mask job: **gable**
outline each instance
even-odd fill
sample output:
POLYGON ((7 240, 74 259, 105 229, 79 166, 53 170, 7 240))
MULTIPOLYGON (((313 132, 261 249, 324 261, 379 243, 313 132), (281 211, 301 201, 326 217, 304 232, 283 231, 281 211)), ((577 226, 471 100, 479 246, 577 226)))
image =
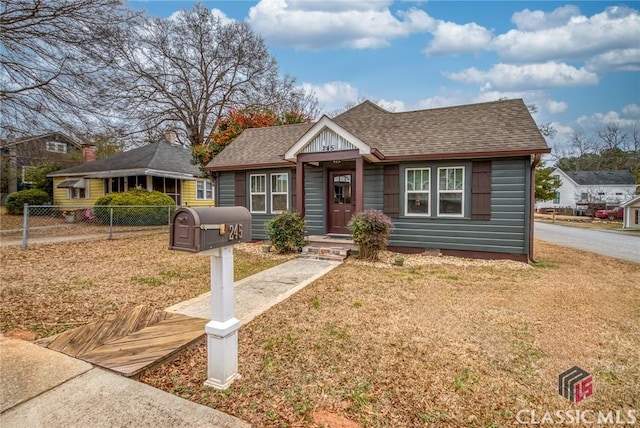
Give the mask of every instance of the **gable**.
POLYGON ((319 121, 315 124, 291 147, 285 153, 284 158, 289 161, 295 162, 298 154, 307 153, 322 153, 347 150, 358 150, 359 154, 371 161, 375 161, 379 160, 374 154, 375 150, 354 135, 346 129, 340 126, 324 115, 319 121))

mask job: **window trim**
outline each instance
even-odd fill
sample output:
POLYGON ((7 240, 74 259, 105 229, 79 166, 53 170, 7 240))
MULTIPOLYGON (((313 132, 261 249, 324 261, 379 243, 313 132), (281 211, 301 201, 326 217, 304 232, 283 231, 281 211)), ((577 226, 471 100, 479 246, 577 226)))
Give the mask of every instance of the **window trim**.
POLYGON ((466 180, 465 173, 465 166, 459 165, 451 166, 445 166, 437 168, 436 184, 437 188, 437 197, 436 201, 437 205, 437 217, 458 218, 465 218, 465 194, 466 190, 465 181, 466 180), (462 169, 462 175, 461 179, 462 187, 460 190, 441 190, 440 185, 440 170, 449 170, 451 169, 462 169), (461 210, 460 214, 440 213, 440 195, 444 193, 448 193, 449 194, 454 193, 462 195, 461 200, 461 210))
POLYGON ((76 200, 89 199, 89 189, 88 187, 76 188, 72 187, 67 189, 68 193, 68 199, 72 200, 76 200), (84 190, 84 197, 74 197, 74 192, 76 191, 81 192, 79 191, 84 190))
POLYGON ((269 174, 270 184, 270 214, 280 214, 285 211, 289 211, 289 174, 286 172, 279 172, 277 173, 273 173, 269 174), (277 176, 284 176, 286 180, 285 189, 287 189, 283 192, 275 192, 273 186, 274 184, 273 178, 277 176), (274 195, 286 195, 286 206, 285 210, 274 210, 274 195))
POLYGON ((408 217, 431 217, 432 200, 431 196, 432 178, 431 176, 432 172, 432 167, 405 167, 404 188, 404 215, 408 217), (417 171, 415 170, 426 171, 429 178, 429 186, 428 190, 414 191, 416 190, 408 190, 408 172, 411 171, 417 171), (409 193, 426 194, 429 202, 428 209, 426 214, 410 213, 408 209, 409 205, 409 193))
POLYGON ((250 212, 253 213, 266 214, 267 212, 267 174, 249 174, 249 198, 250 212), (253 177, 264 177, 264 191, 260 192, 254 192, 252 188, 252 183, 253 177), (253 195, 264 195, 264 210, 260 211, 253 210, 253 195))
POLYGON ((196 180, 195 198, 200 201, 207 200, 214 200, 213 184, 211 180, 204 179, 196 180), (199 197, 199 186, 203 186, 202 193, 202 197, 199 197), (209 199, 207 196, 207 191, 209 191, 211 195, 209 199))
POLYGON ((46 151, 54 153, 60 153, 64 154, 68 153, 68 144, 63 142, 55 141, 51 140, 53 141, 47 141, 46 144, 46 151))

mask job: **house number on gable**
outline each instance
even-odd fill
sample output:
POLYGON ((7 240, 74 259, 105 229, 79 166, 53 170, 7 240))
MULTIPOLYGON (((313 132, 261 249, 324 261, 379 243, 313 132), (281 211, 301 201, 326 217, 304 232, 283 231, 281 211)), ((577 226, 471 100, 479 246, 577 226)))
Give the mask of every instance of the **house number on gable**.
POLYGON ((323 145, 322 147, 322 151, 328 152, 329 151, 333 151, 335 150, 335 146, 332 144, 330 145, 323 145))

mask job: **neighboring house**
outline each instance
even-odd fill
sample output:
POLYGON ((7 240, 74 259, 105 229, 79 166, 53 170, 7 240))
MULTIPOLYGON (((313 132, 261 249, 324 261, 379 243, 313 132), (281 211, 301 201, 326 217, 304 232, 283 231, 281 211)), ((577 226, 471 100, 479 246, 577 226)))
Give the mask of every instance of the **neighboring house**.
POLYGON ((557 167, 551 174, 561 179, 562 183, 554 200, 538 202, 535 208, 542 209, 552 209, 569 208, 573 210, 575 215, 584 215, 589 207, 596 205, 600 205, 604 207, 616 207, 633 196, 636 192, 636 180, 633 174, 627 170, 565 172, 557 167))
POLYGON ((623 216, 623 229, 640 229, 640 196, 636 196, 620 205, 624 209, 623 216))
POLYGON ((54 205, 75 206, 93 205, 100 197, 113 192, 123 192, 137 187, 162 192, 172 197, 178 206, 214 206, 213 185, 209 177, 203 178, 199 167, 191 162, 192 158, 191 150, 175 142, 175 135, 166 135, 162 141, 117 154, 89 163, 57 171, 48 175, 54 179, 54 205))
POLYGON ((332 119, 324 115, 318 122, 246 130, 205 167, 215 178, 218 206, 245 205, 252 214, 252 236, 256 239, 266 239, 263 223, 284 210, 295 210, 305 218, 307 235, 344 235, 350 233, 347 226, 352 214, 369 209, 382 210, 391 217, 394 227, 389 244, 391 248, 402 251, 440 250, 444 254, 525 260, 532 256, 533 234, 534 169, 542 154, 550 150, 522 100, 507 100, 480 104, 408 112, 392 113, 366 101, 332 119))
POLYGON ((0 200, 4 201, 7 194, 20 190, 30 188, 31 184, 29 172, 33 168, 46 165, 70 166, 82 163, 82 146, 68 137, 59 133, 49 133, 47 134, 16 139, 0 140, 0 162, 2 173, 2 183, 0 187, 0 200))

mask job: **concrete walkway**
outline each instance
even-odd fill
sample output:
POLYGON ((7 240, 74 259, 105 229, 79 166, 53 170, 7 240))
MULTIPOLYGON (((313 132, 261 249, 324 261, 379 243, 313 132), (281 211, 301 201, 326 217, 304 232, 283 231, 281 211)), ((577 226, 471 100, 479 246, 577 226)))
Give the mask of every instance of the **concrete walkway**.
MULTIPOLYGON (((92 366, 87 363, 25 341, 0 336, 0 427, 39 427, 56 428, 79 427, 202 427, 250 427, 248 423, 211 408, 191 402, 147 385, 92 366)), ((235 283, 235 315, 244 324, 341 264, 327 261, 294 259, 235 283)), ((188 315, 210 319, 209 306, 209 292, 194 299, 173 306, 167 310, 188 315)))

